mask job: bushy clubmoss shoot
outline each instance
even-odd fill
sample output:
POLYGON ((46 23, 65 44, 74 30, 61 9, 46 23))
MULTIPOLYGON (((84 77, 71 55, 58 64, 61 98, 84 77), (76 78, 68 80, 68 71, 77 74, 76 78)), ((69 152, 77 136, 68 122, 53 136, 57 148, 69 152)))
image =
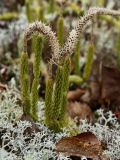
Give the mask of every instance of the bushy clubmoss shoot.
POLYGON ((62 82, 62 98, 60 110, 59 117, 60 120, 64 120, 66 112, 67 98, 67 93, 69 85, 69 81, 70 69, 70 58, 68 57, 66 57, 65 62, 63 67, 63 71, 62 76, 63 77, 62 82))
POLYGON ((55 2, 56 4, 55 0, 49 0, 49 10, 48 8, 49 12, 49 13, 53 13, 55 10, 55 2))
MULTIPOLYGON (((65 117, 66 104, 67 96, 67 92, 69 80, 69 58, 64 59, 66 58, 68 54, 72 54, 74 48, 79 39, 79 37, 84 27, 88 21, 92 20, 95 15, 113 15, 120 16, 120 12, 103 8, 93 8, 88 11, 87 15, 83 16, 78 22, 76 28, 71 31, 69 36, 64 46, 60 47, 60 45, 56 36, 49 26, 47 26, 43 23, 41 21, 30 24, 25 33, 24 40, 24 51, 28 50, 27 49, 27 42, 32 36, 34 32, 38 32, 41 34, 46 35, 49 40, 51 47, 52 52, 53 54, 52 58, 53 60, 51 65, 49 66, 52 66, 54 61, 56 65, 57 63, 57 70, 54 76, 51 69, 49 69, 49 76, 47 80, 45 98, 45 105, 46 103, 45 111, 45 115, 46 123, 49 128, 54 130, 55 132, 59 132, 64 125, 66 121, 64 117, 65 117)), ((83 76, 84 81, 88 80, 90 75, 93 60, 94 48, 93 44, 90 44, 88 51, 87 58, 86 67, 85 65, 83 76)), ((36 60, 34 70, 35 78, 33 82, 32 93, 33 91, 33 103, 32 107, 37 105, 36 104, 37 99, 38 101, 37 92, 38 83, 39 67, 38 69, 39 62, 37 61, 36 60)), ((55 8, 55 0, 51 0, 50 2, 51 14, 55 8)), ((37 112, 36 108, 33 108, 34 120, 36 116, 37 118, 37 112)), ((27 77, 27 84, 28 82, 28 77, 26 74, 22 77, 27 77)), ((24 87, 22 92, 24 92, 25 94, 26 88, 24 87)), ((23 86, 24 86, 24 85, 25 81, 21 81, 23 86)), ((28 104, 25 100, 26 106, 27 109, 28 104)), ((29 89, 29 85, 27 88, 27 93, 29 89)), ((24 66, 23 64, 22 72, 24 73, 23 70, 24 66)), ((27 99, 26 94, 25 97, 27 99)), ((28 94, 28 98, 29 100, 29 96, 28 94)))
POLYGON ((61 105, 63 90, 62 86, 63 78, 63 67, 62 66, 58 66, 58 70, 57 68, 54 84, 53 97, 52 107, 51 114, 53 115, 53 119, 59 120, 59 113, 61 105))
POLYGON ((2 14, 1 13, 0 18, 1 22, 2 20, 5 21, 10 21, 14 19, 18 19, 19 17, 19 15, 17 13, 13 12, 10 12, 2 14))
POLYGON ((80 76, 76 75, 70 75, 69 78, 69 83, 80 84, 84 81, 83 80, 80 76))
POLYGON ((84 69, 83 76, 84 81, 87 81, 89 79, 91 72, 93 60, 94 52, 94 45, 91 43, 88 48, 88 51, 86 60, 86 64, 84 69))
POLYGON ((35 36, 35 41, 33 42, 36 42, 35 48, 34 51, 35 51, 34 58, 33 71, 34 75, 34 79, 32 84, 31 97, 31 110, 32 118, 35 120, 37 120, 38 108, 37 110, 38 95, 39 78, 40 74, 40 65, 42 53, 42 46, 43 42, 42 41, 42 37, 38 37, 36 38, 35 36))
POLYGON ((53 90, 53 85, 54 83, 53 78, 52 80, 49 76, 46 81, 46 85, 45 98, 45 122, 48 126, 48 127, 52 126, 50 124, 52 120, 52 116, 51 112, 52 108, 52 98, 53 94, 52 96, 53 90))
POLYGON ((39 79, 40 71, 40 64, 42 57, 42 52, 43 42, 43 38, 41 37, 34 37, 35 39, 34 43, 35 41, 34 55, 34 69, 33 67, 34 71, 33 69, 34 75, 37 79, 38 77, 39 79))
POLYGON ((113 19, 113 18, 109 16, 105 16, 103 15, 99 17, 100 19, 109 23, 113 25, 117 28, 119 29, 120 27, 120 21, 117 20, 119 19, 113 19))
POLYGON ((105 1, 104 0, 100 0, 96 2, 99 4, 96 4, 100 7, 103 7, 105 3, 105 1))
POLYGON ((32 22, 32 18, 33 20, 32 16, 30 4, 30 0, 26 0, 25 3, 26 1, 25 5, 26 3, 26 12, 27 18, 29 22, 32 22))
POLYGON ((74 63, 74 71, 75 75, 80 75, 80 61, 79 63, 80 57, 80 48, 81 50, 80 45, 80 39, 76 44, 75 51, 73 57, 74 55, 73 59, 74 63))
POLYGON ((38 112, 37 110, 38 94, 39 79, 40 71, 40 64, 42 52, 42 43, 43 45, 42 38, 40 37, 34 37, 34 44, 36 44, 34 50, 35 51, 34 56, 34 62, 33 66, 34 80, 33 78, 31 93, 30 90, 30 85, 28 69, 28 54, 26 53, 22 53, 21 60, 20 79, 21 81, 21 93, 24 104, 24 113, 31 116, 34 120, 37 120, 38 115, 37 117, 38 112))
POLYGON ((64 42, 64 22, 63 17, 59 17, 57 23, 57 35, 59 42, 60 46, 63 46, 64 42))
POLYGON ((45 19, 44 14, 44 7, 42 6, 43 7, 39 7, 38 12, 38 19, 42 21, 42 23, 45 19))
POLYGON ((46 107, 45 111, 46 115, 46 123, 50 129, 55 130, 53 131, 58 132, 62 129, 61 128, 67 125, 66 111, 67 97, 67 93, 69 84, 69 80, 70 68, 70 61, 69 57, 66 57, 65 61, 63 66, 58 66, 56 73, 55 80, 49 79, 47 81, 46 92, 46 96, 45 101, 46 107), (54 80, 54 84, 53 83, 54 80))
POLYGON ((27 53, 25 53, 23 52, 21 56, 20 72, 21 89, 21 94, 24 105, 24 109, 23 109, 25 114, 31 115, 30 114, 31 107, 30 98, 30 83, 28 73, 28 57, 27 53))
POLYGON ((116 45, 116 49, 117 57, 117 66, 120 71, 120 33, 119 33, 116 45))

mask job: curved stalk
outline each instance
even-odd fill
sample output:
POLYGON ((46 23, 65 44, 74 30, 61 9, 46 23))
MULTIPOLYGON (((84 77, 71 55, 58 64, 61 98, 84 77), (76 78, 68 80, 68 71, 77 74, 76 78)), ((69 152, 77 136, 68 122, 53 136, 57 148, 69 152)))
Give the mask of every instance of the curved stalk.
POLYGON ((87 13, 86 15, 81 18, 80 19, 77 24, 75 28, 71 31, 67 40, 65 44, 61 50, 60 51, 61 56, 66 55, 64 54, 68 53, 72 54, 75 47, 76 43, 79 39, 80 34, 82 33, 86 25, 89 21, 93 19, 94 16, 99 15, 107 15, 116 16, 120 16, 120 11, 110 10, 112 9, 101 8, 97 8, 93 7, 95 8, 90 8, 87 13))

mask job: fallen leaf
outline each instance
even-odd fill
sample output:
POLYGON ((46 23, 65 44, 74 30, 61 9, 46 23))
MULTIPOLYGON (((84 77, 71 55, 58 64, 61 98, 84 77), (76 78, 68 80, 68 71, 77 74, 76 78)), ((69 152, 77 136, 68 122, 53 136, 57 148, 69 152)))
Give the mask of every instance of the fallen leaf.
POLYGON ((117 109, 120 104, 120 71, 116 68, 112 68, 104 65, 102 64, 101 66, 100 62, 94 62, 93 66, 92 71, 89 82, 89 91, 90 103, 96 103, 96 102, 102 106, 107 106, 111 107, 111 104, 115 104, 114 107, 116 104, 116 108, 115 110, 115 106, 113 111, 118 111, 118 109, 117 109))
POLYGON ((74 102, 69 102, 67 106, 67 112, 68 114, 71 118, 76 120, 77 124, 79 124, 79 121, 82 119, 86 119, 90 122, 94 121, 93 120, 93 114, 91 109, 86 103, 74 102))
POLYGON ((60 152, 64 153, 67 156, 74 156, 79 157, 84 156, 88 158, 101 158, 101 160, 102 160, 103 152, 102 145, 101 143, 95 135, 91 132, 85 132, 83 133, 82 133, 76 136, 64 138, 62 139, 58 142, 57 142, 56 146, 56 150, 59 154, 60 152))
POLYGON ((79 88, 73 91, 69 91, 68 94, 67 99, 68 97, 68 101, 80 101, 80 97, 87 91, 85 89, 81 89, 79 88))
POLYGON ((102 72, 102 78, 103 76, 102 84, 101 95, 101 99, 110 99, 111 101, 115 101, 119 103, 120 105, 120 71, 116 70, 118 69, 106 67, 104 65, 102 72))
POLYGON ((7 90, 8 86, 5 84, 0 83, 0 92, 4 90, 7 90))
POLYGON ((115 115, 120 122, 120 111, 116 112, 114 112, 115 115))
POLYGON ((23 114, 20 120, 23 121, 29 121, 30 122, 32 126, 31 127, 27 127, 24 132, 25 135, 26 133, 29 134, 36 132, 36 133, 39 132, 40 132, 40 130, 37 126, 29 115, 23 114))

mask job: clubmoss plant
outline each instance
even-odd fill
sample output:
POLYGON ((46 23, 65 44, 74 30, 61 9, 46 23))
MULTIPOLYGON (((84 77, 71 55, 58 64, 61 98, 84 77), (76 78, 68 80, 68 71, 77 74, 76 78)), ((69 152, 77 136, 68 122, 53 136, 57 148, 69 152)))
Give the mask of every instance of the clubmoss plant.
MULTIPOLYGON (((33 34, 37 32, 47 37, 51 46, 52 56, 52 58, 48 66, 48 76, 46 82, 45 104, 45 121, 48 127, 56 132, 60 131, 62 127, 66 125, 67 120, 66 119, 66 114, 67 92, 69 83, 70 65, 70 56, 72 53, 77 43, 85 25, 86 25, 88 21, 93 20, 94 15, 113 15, 120 16, 120 12, 118 11, 111 10, 102 8, 93 8, 88 11, 87 15, 83 16, 78 22, 77 26, 71 31, 69 36, 66 42, 63 47, 61 47, 55 34, 51 29, 51 28, 40 21, 41 22, 35 22, 29 25, 27 29, 26 30, 24 37, 24 51, 22 55, 21 62, 21 91, 24 104, 25 107, 24 112, 27 114, 31 115, 33 119, 37 119, 37 109, 36 107, 38 99, 37 95, 38 95, 37 91, 39 74, 39 69, 40 61, 38 60, 41 56, 41 55, 38 51, 39 49, 40 51, 42 47, 39 48, 39 45, 42 46, 41 43, 37 45, 37 50, 35 55, 34 72, 34 77, 35 79, 33 81, 31 94, 29 90, 29 86, 28 67, 27 46, 27 41, 32 38, 33 34), (32 100, 31 102, 30 98, 32 94, 32 100), (26 88, 26 84, 27 82, 27 86, 26 88), (27 92, 27 94, 24 93, 27 92)), ((90 73, 92 61, 93 59, 93 47, 94 46, 90 45, 88 55, 87 61, 83 76, 86 81, 88 78, 90 73)))
POLYGON ((36 45, 35 49, 36 47, 34 58, 34 68, 33 66, 34 77, 32 85, 31 93, 30 90, 30 83, 28 69, 28 56, 27 52, 23 52, 21 56, 21 68, 20 66, 21 70, 20 74, 21 86, 21 93, 24 104, 24 113, 28 115, 31 115, 34 120, 37 120, 37 110, 38 94, 39 77, 40 73, 40 63, 41 59, 42 45, 42 38, 40 37, 36 39, 36 45))
MULTIPOLYGON (((64 56, 63 60, 59 55, 59 44, 57 39, 55 35, 52 31, 50 27, 46 26, 45 25, 44 23, 40 22, 36 22, 31 24, 30 24, 25 33, 24 40, 24 51, 26 54, 27 48, 27 41, 32 38, 33 33, 38 32, 48 37, 51 47, 53 55, 51 63, 49 65, 49 69, 47 81, 46 86, 45 102, 46 106, 45 110, 46 122, 49 128, 53 129, 55 132, 60 131, 61 127, 65 125, 61 122, 66 122, 62 120, 65 119, 65 108, 66 108, 68 84, 70 67, 70 59, 64 56), (56 71, 55 76, 53 76, 52 69, 55 64, 56 66, 56 71)), ((39 72, 40 60, 38 62, 38 60, 41 56, 40 51, 38 51, 42 48, 40 44, 39 45, 37 44, 35 55, 34 68, 34 79, 32 85, 32 89, 29 97, 33 97, 31 99, 30 105, 28 105, 24 108, 32 107, 28 110, 30 111, 25 113, 31 115, 34 120, 38 119, 37 118, 37 107, 38 94, 37 90, 38 84, 39 72)), ((23 84, 24 80, 23 79, 24 75, 21 75, 22 79, 21 82, 21 86, 23 85, 25 87, 23 84)), ((23 100, 25 107, 26 105, 24 98, 23 100)), ((21 66, 22 70, 23 66, 21 66)), ((22 57, 21 60, 22 61, 22 57)))

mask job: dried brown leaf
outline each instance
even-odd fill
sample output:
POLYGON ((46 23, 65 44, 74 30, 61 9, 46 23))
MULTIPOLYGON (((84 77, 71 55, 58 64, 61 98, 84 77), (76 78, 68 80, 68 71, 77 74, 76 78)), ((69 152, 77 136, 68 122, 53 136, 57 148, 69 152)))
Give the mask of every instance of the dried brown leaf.
POLYGON ((86 119, 90 122, 94 121, 93 120, 93 114, 90 107, 85 103, 75 102, 69 102, 67 106, 67 112, 68 114, 71 118, 76 120, 79 125, 80 118, 81 119, 86 119))
POLYGON ((103 151, 101 143, 97 138, 92 132, 85 132, 83 133, 82 133, 76 136, 64 138, 59 141, 56 145, 56 150, 59 154, 61 152, 68 156, 78 156, 76 157, 86 156, 88 158, 94 158, 92 159, 102 157, 102 153, 103 151))
POLYGON ((73 91, 69 91, 68 93, 68 96, 67 97, 69 101, 80 101, 80 97, 87 91, 85 89, 81 89, 79 88, 73 91))

